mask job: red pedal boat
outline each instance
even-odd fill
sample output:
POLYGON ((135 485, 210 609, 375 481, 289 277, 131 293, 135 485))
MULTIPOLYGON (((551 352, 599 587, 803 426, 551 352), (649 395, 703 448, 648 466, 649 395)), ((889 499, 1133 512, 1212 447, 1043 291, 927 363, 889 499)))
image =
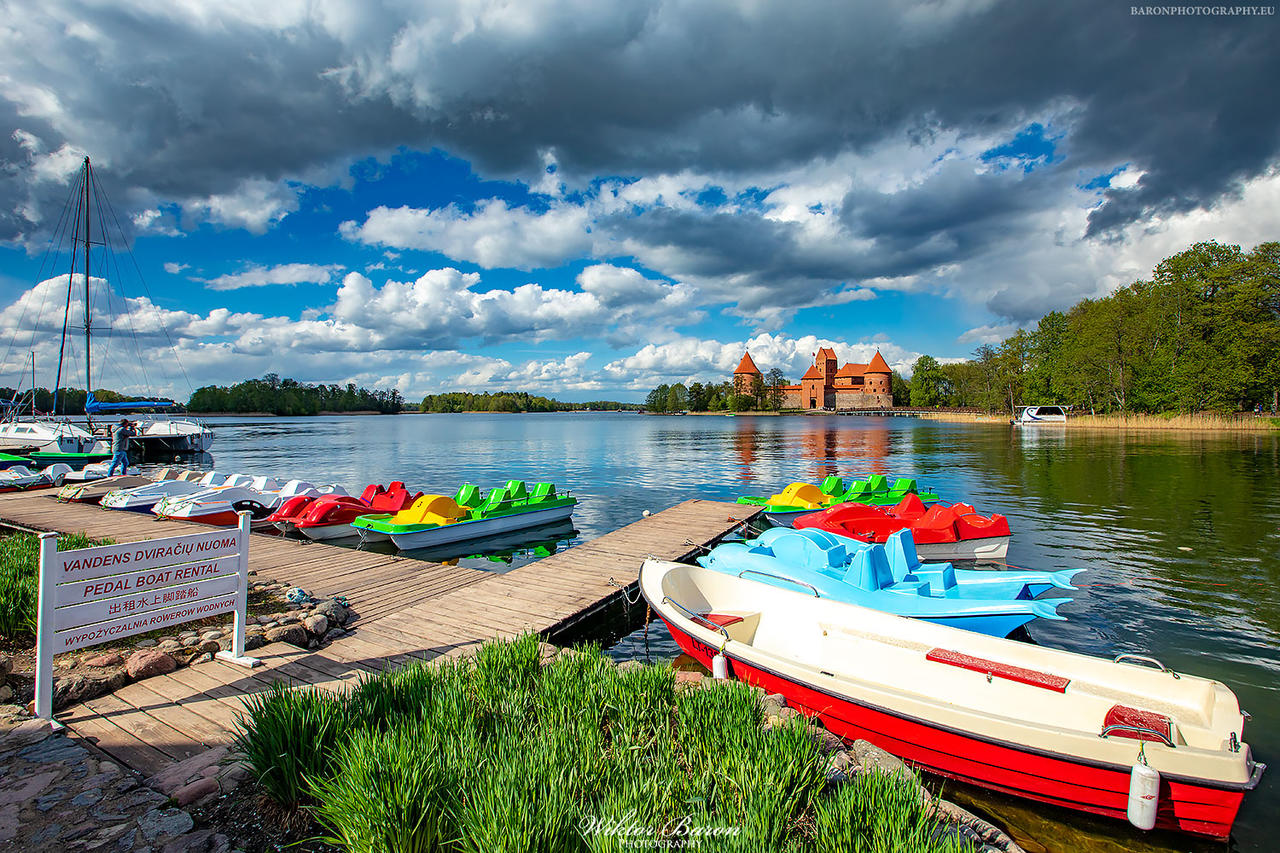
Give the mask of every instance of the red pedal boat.
POLYGON ((368 485, 359 498, 348 496, 297 497, 287 501, 267 519, 284 533, 296 532, 313 540, 329 540, 359 536, 359 531, 351 527, 351 521, 360 516, 373 513, 397 512, 409 506, 418 498, 422 496, 421 492, 409 492, 402 481, 393 481, 386 487, 376 484, 368 485))
POLYGON ((844 739, 866 739, 910 763, 943 776, 1059 806, 1130 821, 1142 829, 1165 828, 1219 838, 1228 837, 1244 795, 1258 785, 1264 770, 1242 739, 1245 718, 1232 691, 1217 680, 1173 672, 1150 658, 1121 654, 1114 661, 1003 639, 794 592, 698 567, 649 559, 640 568, 640 590, 679 646, 714 672, 723 666, 733 678, 782 694, 789 704, 844 739))
POLYGON ((813 528, 871 543, 884 544, 891 534, 903 529, 910 529, 920 558, 924 560, 1003 560, 1006 556, 1011 534, 1007 519, 1002 515, 981 516, 971 506, 964 504, 926 506, 917 495, 909 494, 894 507, 879 507, 856 503, 845 503, 798 517, 792 524, 797 529, 813 528))

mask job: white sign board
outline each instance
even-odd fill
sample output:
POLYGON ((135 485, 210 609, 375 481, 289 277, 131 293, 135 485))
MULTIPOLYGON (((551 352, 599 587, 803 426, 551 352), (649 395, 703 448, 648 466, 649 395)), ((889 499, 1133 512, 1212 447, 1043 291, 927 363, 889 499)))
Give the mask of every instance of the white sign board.
POLYGON ((235 616, 232 650, 218 653, 220 658, 251 667, 259 662, 243 655, 248 585, 249 513, 241 513, 239 527, 163 539, 105 546, 62 552, 57 549, 57 533, 41 534, 35 709, 37 717, 52 720, 52 655, 231 611, 235 616))

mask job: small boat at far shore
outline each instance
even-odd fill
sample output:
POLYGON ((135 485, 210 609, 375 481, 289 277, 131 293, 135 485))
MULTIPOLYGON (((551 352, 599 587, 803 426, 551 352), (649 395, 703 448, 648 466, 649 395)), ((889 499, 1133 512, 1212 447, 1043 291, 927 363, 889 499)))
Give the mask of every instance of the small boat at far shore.
POLYGON ((380 537, 389 537, 399 550, 412 550, 480 538, 567 519, 571 516, 576 499, 568 495, 558 495, 553 483, 539 482, 530 492, 522 480, 510 480, 502 487, 492 489, 487 496, 482 496, 479 488, 472 484, 464 484, 452 498, 441 495, 423 495, 409 507, 394 514, 372 514, 359 517, 352 522, 364 541, 375 541, 380 537))
POLYGON ((648 559, 640 570, 640 591, 681 649, 709 668, 785 697, 788 705, 818 720, 841 739, 865 739, 912 765, 949 778, 1046 803, 1154 827, 1227 839, 1245 794, 1257 786, 1264 771, 1242 739, 1245 715, 1232 691, 1218 681, 1171 671, 1150 658, 1122 654, 1112 661, 969 632, 775 588, 699 567, 648 559))

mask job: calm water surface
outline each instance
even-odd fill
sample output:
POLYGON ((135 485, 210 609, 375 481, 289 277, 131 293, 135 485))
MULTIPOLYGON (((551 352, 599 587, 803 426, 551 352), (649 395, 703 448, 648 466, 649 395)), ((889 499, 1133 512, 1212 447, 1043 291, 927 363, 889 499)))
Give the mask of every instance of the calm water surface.
MULTIPOLYGON (((1280 441, 1276 436, 1014 430, 1004 426, 944 424, 902 418, 808 417, 659 417, 603 413, 583 414, 212 419, 217 469, 344 484, 357 492, 365 483, 402 479, 411 487, 450 494, 464 480, 488 487, 512 478, 552 481, 579 497, 573 532, 554 530, 532 546, 464 564, 493 568, 535 559, 567 541, 591 539, 692 496, 731 500, 742 494, 772 494, 792 481, 876 473, 913 476, 945 497, 1008 515, 1014 534, 1007 561, 1014 566, 1045 570, 1086 566, 1073 602, 1060 608, 1068 622, 1032 623, 1032 635, 1044 645, 1109 657, 1125 651, 1154 655, 1170 667, 1223 680, 1255 716, 1244 732, 1256 755, 1276 767, 1244 803, 1233 844, 1237 850, 1280 850, 1269 821, 1280 812, 1280 591, 1280 441)), ((1116 824, 948 785, 948 795, 994 817, 1031 850, 1223 850, 1173 835, 1145 835, 1116 824)), ((648 628, 649 649, 657 656, 675 651, 659 623, 648 628)), ((643 654, 642 631, 620 644, 643 654)))

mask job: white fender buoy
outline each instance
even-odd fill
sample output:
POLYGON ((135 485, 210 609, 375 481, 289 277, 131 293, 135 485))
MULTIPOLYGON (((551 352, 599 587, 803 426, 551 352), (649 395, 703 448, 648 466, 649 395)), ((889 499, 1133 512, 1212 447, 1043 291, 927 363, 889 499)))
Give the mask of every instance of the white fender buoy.
POLYGON ((728 661, 722 652, 716 654, 712 659, 712 670, 713 678, 717 680, 724 680, 728 678, 728 661))
POLYGON ((646 518, 651 516, 651 511, 647 509, 642 511, 641 515, 646 518))
POLYGON ((1159 800, 1160 773, 1141 761, 1132 765, 1127 812, 1127 818, 1132 825, 1143 830, 1150 830, 1155 826, 1159 800))

